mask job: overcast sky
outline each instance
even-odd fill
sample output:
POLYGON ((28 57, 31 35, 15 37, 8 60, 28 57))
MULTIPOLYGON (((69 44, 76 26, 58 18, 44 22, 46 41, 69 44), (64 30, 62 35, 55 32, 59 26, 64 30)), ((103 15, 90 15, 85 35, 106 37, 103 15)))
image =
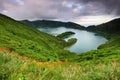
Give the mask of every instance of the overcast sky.
POLYGON ((2 13, 11 17, 17 20, 21 20, 25 19, 32 20, 40 20, 44 19, 51 20, 56 20, 68 22, 67 21, 75 22, 82 25, 87 25, 100 24, 108 21, 118 17, 120 16, 120 0, 0 0, 0 13, 2 13))

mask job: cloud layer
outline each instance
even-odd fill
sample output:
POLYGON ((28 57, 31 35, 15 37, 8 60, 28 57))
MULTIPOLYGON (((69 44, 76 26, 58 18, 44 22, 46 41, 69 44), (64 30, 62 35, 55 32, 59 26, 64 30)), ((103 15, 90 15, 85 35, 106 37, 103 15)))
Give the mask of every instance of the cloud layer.
POLYGON ((102 16, 112 19, 112 17, 115 17, 120 16, 120 0, 0 0, 0 13, 2 13, 12 17, 16 19, 31 19, 29 20, 42 19, 58 20, 67 21, 72 21, 79 22, 85 20, 84 18, 86 18, 87 22, 91 21, 87 19, 90 18, 93 20, 91 16, 96 16, 93 18, 97 18, 95 20, 101 16, 102 16))

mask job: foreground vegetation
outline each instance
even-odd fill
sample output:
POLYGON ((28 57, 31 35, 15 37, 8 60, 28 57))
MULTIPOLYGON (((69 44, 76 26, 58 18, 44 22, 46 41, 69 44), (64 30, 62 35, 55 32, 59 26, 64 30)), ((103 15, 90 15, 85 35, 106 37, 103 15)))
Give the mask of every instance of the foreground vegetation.
POLYGON ((119 80, 120 78, 120 63, 119 63, 116 61, 112 61, 108 63, 98 63, 100 64, 89 63, 89 65, 76 63, 65 63, 63 62, 60 64, 55 65, 51 62, 48 63, 50 64, 44 64, 39 62, 33 61, 35 60, 25 59, 23 60, 22 58, 14 56, 13 53, 9 54, 6 52, 2 53, 0 53, 0 80, 119 80))

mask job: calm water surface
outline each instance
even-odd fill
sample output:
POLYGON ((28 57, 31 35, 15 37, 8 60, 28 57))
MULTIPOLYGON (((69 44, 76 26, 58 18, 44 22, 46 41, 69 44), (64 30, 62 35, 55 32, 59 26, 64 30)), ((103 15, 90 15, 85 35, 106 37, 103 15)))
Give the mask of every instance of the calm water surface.
POLYGON ((87 52, 88 51, 97 49, 98 46, 106 42, 108 40, 102 36, 96 36, 95 33, 82 30, 73 29, 61 27, 57 28, 43 28, 39 30, 49 33, 50 34, 51 34, 55 35, 60 34, 67 31, 71 31, 75 33, 75 35, 69 36, 71 37, 64 39, 67 40, 71 38, 77 38, 77 42, 73 45, 70 47, 66 49, 69 50, 72 52, 78 53, 78 54, 83 52, 87 52))

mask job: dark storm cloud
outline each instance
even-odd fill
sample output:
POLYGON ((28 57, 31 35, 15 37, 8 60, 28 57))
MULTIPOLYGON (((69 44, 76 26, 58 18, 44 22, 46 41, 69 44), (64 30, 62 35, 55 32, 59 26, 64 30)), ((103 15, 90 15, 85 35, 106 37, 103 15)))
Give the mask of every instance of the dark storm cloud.
POLYGON ((120 0, 75 0, 75 1, 86 5, 87 4, 91 4, 95 7, 98 7, 98 9, 102 8, 98 5, 102 5, 104 7, 102 9, 104 10, 105 9, 104 13, 110 14, 113 13, 117 15, 120 15, 120 0))
POLYGON ((0 13, 3 9, 4 11, 4 7, 1 0, 0 5, 0 13))
POLYGON ((120 15, 120 0, 111 0, 107 1, 104 1, 102 2, 104 5, 106 9, 106 11, 108 14, 116 12, 115 13, 116 15, 120 15))
POLYGON ((69 2, 66 2, 64 5, 64 0, 56 0, 58 1, 54 0, 25 0, 25 5, 19 7, 13 10, 12 9, 7 12, 6 14, 12 16, 14 17, 12 18, 23 19, 21 18, 34 19, 56 19, 63 18, 61 19, 65 18, 63 19, 69 18, 77 15, 75 13, 74 15, 73 9, 68 7, 67 4, 68 6, 69 2))
POLYGON ((67 21, 71 21, 75 19, 82 18, 84 18, 84 16, 102 16, 109 15, 120 16, 120 0, 0 0, 0 12, 7 15, 13 17, 11 18, 20 19, 31 19, 29 20, 36 19, 47 19, 58 20, 67 21))

